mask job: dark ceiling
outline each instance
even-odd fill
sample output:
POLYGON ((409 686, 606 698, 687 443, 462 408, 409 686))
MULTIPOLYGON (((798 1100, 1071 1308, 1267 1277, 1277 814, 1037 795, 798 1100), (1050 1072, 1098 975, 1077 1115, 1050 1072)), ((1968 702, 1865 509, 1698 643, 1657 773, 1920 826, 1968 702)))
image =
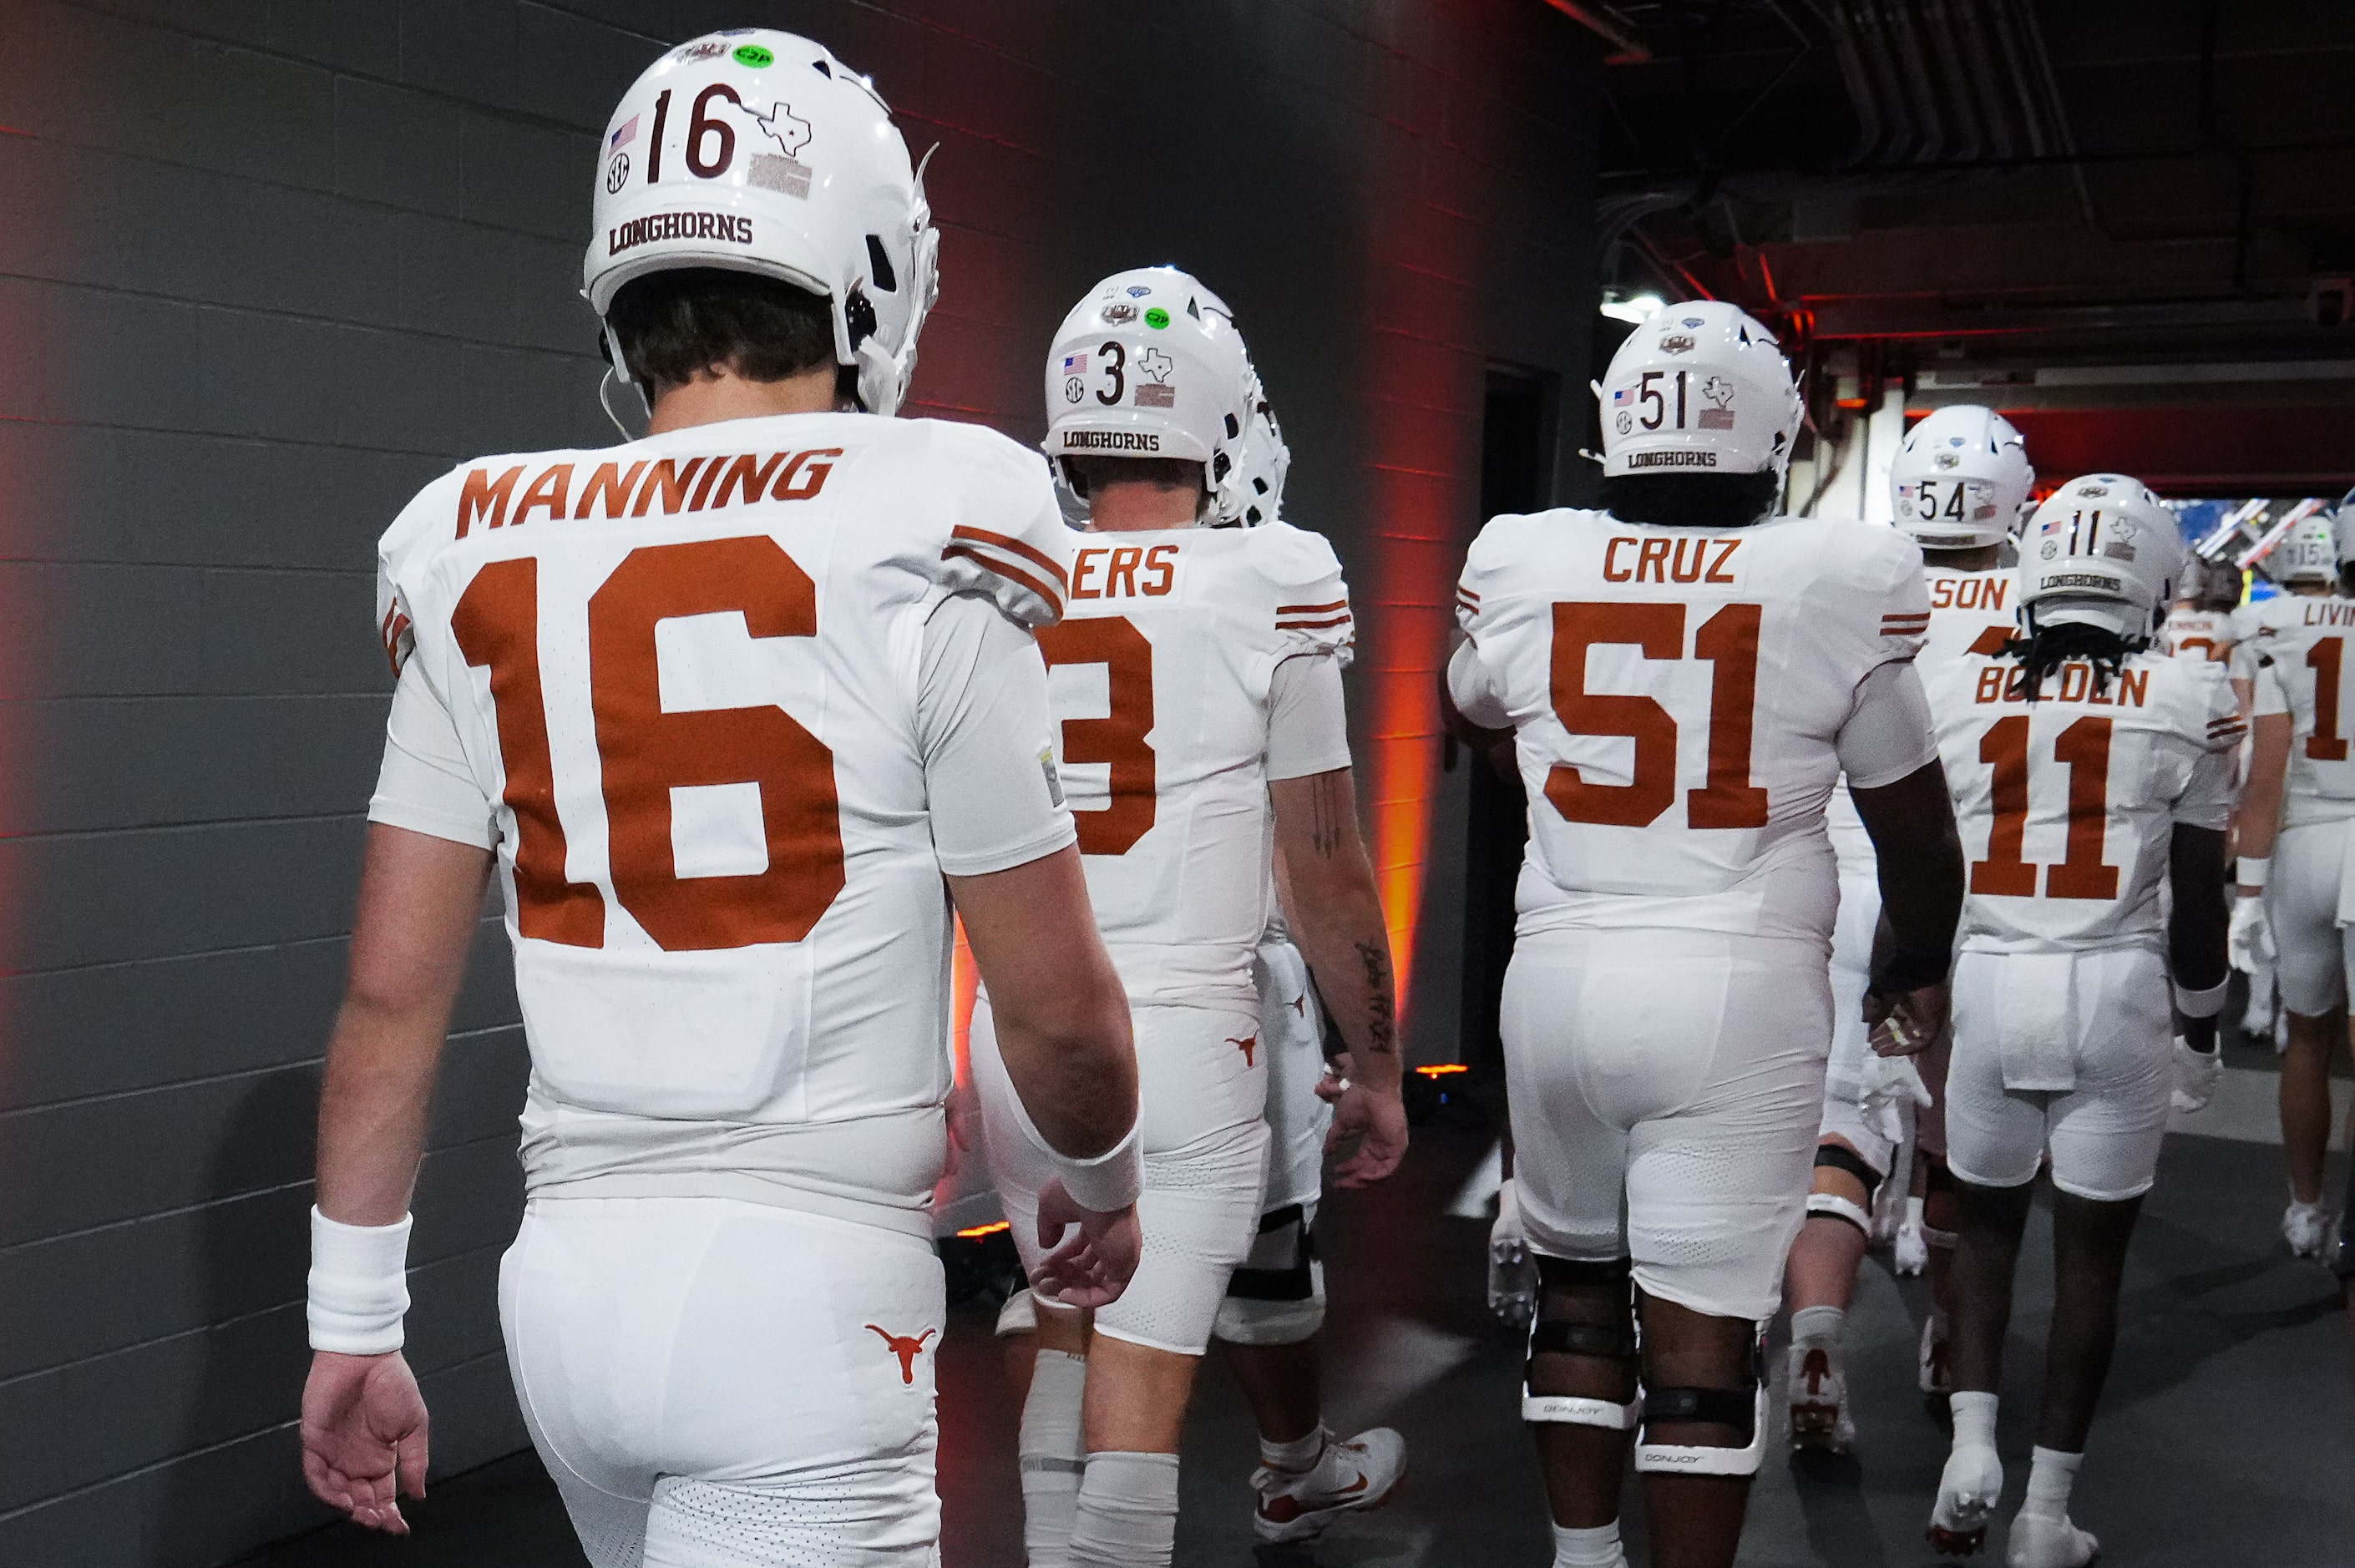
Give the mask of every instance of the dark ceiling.
POLYGON ((1815 366, 1853 369, 1865 387, 1902 378, 1913 406, 1989 400, 2042 429, 2045 459, 2119 453, 2082 466, 2131 469, 2179 493, 2330 492, 2355 476, 2355 0, 1635 0, 1586 7, 1633 44, 1606 72, 1602 148, 1604 277, 1625 291, 1731 298, 1775 321, 1815 366))

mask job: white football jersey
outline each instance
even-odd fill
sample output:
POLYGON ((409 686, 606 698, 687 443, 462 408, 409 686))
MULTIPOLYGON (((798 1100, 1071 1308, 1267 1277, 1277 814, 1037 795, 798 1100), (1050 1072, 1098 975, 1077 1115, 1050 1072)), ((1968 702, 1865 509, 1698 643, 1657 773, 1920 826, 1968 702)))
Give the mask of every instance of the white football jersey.
MULTIPOLYGON (((1922 573, 1932 608, 1928 630, 1915 664, 1926 682, 1931 670, 1971 652, 1993 654, 2015 633, 2016 573, 2001 567, 1969 573, 1926 564, 1922 573)), ((1827 812, 1827 827, 1845 875, 1870 879, 1874 874, 1874 848, 1844 784, 1835 790, 1827 812)))
POLYGON ((2355 641, 2355 601, 2340 596, 2302 597, 2286 593, 2243 608, 2240 614, 2245 637, 2234 647, 2235 673, 2253 683, 2252 715, 2288 714, 2293 726, 2281 820, 2284 828, 2355 818, 2355 762, 2350 756, 2350 723, 2355 723, 2355 694, 2346 691, 2349 643, 2355 641))
POLYGON ((2162 628, 2160 641, 2164 651, 2171 657, 2224 662, 2230 659, 2233 641, 2231 612, 2178 607, 2171 610, 2162 628))
POLYGON ((1061 736, 1060 777, 1076 821, 1097 921, 1133 1002, 1256 1005, 1251 962, 1272 911, 1268 781, 1349 765, 1337 708, 1315 737, 1291 735, 1278 708, 1280 665, 1304 656, 1347 658, 1353 625, 1338 560, 1323 536, 1279 522, 1252 529, 1190 528, 1082 535, 1073 540, 1071 589, 1061 623, 1039 634, 1061 736))
POLYGON ((2012 658, 1969 655, 1923 673, 1968 869, 1962 945, 1980 951, 2065 951, 2157 943, 2163 931, 2160 896, 2175 823, 2222 831, 2235 803, 2234 757, 2243 726, 2222 667, 2146 652, 2132 654, 2104 694, 2095 694, 2091 665, 2068 662, 2044 682, 2039 702, 2025 701, 2022 667, 2012 658))
MULTIPOLYGON (((1522 919, 1574 924, 1651 924, 1826 939, 1836 904, 1833 865, 1822 821, 1840 767, 1838 742, 1868 673, 1915 657, 1932 617, 1918 548, 1898 531, 1850 521, 1779 517, 1735 530, 1670 529, 1624 523, 1604 512, 1566 510, 1492 519, 1471 547, 1459 589, 1458 618, 1500 709, 1510 717, 1529 806, 1531 836, 1518 897, 1522 919)), ((1925 733, 1913 767, 1934 756, 1925 733)))
POLYGON ((380 626, 401 681, 375 819, 496 849, 532 1067, 522 1154, 533 1191, 748 1196, 927 1233, 922 1211, 942 1166, 950 918, 941 876, 1006 870, 1070 843, 1072 823, 1055 795, 1044 671, 1023 628, 1052 621, 1063 596, 1070 543, 1039 455, 978 426, 815 413, 700 425, 610 450, 508 455, 465 465, 421 491, 380 542, 380 626))

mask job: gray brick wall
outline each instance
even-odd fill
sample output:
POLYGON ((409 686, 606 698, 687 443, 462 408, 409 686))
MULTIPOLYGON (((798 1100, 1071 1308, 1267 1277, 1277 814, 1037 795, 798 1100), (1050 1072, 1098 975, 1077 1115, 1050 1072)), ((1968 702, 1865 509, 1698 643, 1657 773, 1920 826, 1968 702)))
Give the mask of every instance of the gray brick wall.
MULTIPOLYGON (((1036 440, 1038 355, 1069 301, 1113 267, 1168 259, 1197 270, 1238 308, 1295 444, 1294 514, 1331 533, 1352 572, 1365 642, 1352 691, 1369 808, 1401 928, 1418 928, 1415 1039, 1426 1054, 1452 1045, 1456 800, 1440 773, 1430 696, 1455 566, 1475 524, 1482 371, 1497 360, 1584 376, 1594 53, 1574 26, 1530 0, 0 0, 0 1566, 210 1564, 321 1520, 300 1487, 291 1424, 304 1363, 300 1307, 317 1059, 339 989, 357 845, 389 686, 370 629, 372 539, 417 485, 475 452, 605 440, 588 319, 574 296, 598 132, 613 100, 663 45, 719 25, 795 26, 874 74, 932 166, 946 273, 912 411, 988 421, 1036 440)), ((488 923, 459 1019, 418 1201, 410 1350, 434 1408, 437 1470, 463 1468, 522 1445, 492 1309, 496 1261, 520 1202, 512 1147, 525 1059, 498 931, 488 923)))

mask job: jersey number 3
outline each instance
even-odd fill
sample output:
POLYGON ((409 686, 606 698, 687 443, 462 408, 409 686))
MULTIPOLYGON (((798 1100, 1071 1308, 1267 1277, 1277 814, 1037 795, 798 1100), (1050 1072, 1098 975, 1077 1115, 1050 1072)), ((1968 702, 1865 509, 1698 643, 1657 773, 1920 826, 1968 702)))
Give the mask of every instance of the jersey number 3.
MULTIPOLYGON (((1550 692, 1555 715, 1572 735, 1627 737, 1634 743, 1634 763, 1627 785, 1589 783, 1571 764, 1555 764, 1549 771, 1544 794, 1565 821, 1642 828, 1657 820, 1676 800, 1678 722, 1657 700, 1646 695, 1595 694, 1584 690, 1588 650, 1598 644, 1634 643, 1646 660, 1673 661, 1684 657, 1686 605, 1671 602, 1570 602, 1554 604, 1550 692)), ((1693 638, 1693 657, 1714 666, 1707 723, 1707 783, 1686 793, 1687 823, 1693 829, 1757 829, 1768 823, 1768 791, 1750 780, 1762 606, 1725 604, 1700 626, 1693 638)))
POLYGON ((1063 763, 1107 765, 1109 803, 1104 809, 1073 812, 1082 854, 1124 855, 1155 825, 1157 799, 1156 758, 1147 737, 1155 725, 1152 644, 1129 619, 1118 616, 1067 620, 1035 632, 1038 643, 1049 668, 1102 663, 1107 671, 1107 716, 1062 720, 1063 763))
MULTIPOLYGON (((814 582, 772 538, 756 535, 642 547, 631 552, 588 600, 590 683, 615 897, 663 950, 706 950, 803 940, 845 886, 845 871, 832 751, 777 705, 675 712, 663 709, 655 630, 664 619, 741 611, 751 638, 815 637, 818 631, 814 582), (758 787, 769 865, 756 874, 681 878, 677 872, 672 839, 672 789, 750 782, 758 787)), ((493 562, 479 569, 453 612, 453 632, 469 665, 488 666, 506 781, 504 798, 517 821, 514 871, 520 936, 588 948, 604 945, 605 901, 595 885, 567 881, 567 833, 558 809, 539 660, 538 560, 527 556, 493 562)))

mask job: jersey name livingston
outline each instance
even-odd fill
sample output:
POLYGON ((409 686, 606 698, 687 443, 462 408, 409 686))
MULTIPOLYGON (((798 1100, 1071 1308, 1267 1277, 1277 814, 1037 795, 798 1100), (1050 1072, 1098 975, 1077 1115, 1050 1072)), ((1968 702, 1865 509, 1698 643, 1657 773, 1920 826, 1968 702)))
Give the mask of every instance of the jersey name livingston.
POLYGON ((2350 720, 2355 720, 2355 694, 2348 690, 2350 643, 2355 641, 2355 601, 2339 596, 2304 597, 2285 593, 2236 610, 2234 622, 2243 634, 2233 652, 2234 675, 2252 683, 2252 715, 2288 714, 2293 727, 2280 821, 2284 828, 2355 818, 2355 762, 2350 753, 2350 720))
POLYGON ((1061 738, 1060 779, 1075 818, 1097 921, 1133 1002, 1255 1006, 1251 958, 1270 920, 1268 769, 1273 688, 1279 665, 1301 656, 1348 657, 1353 623, 1337 559, 1323 536, 1280 522, 1252 529, 1184 529, 1080 535, 1073 542, 1071 588, 1060 624, 1039 634, 1061 738))
POLYGON ((1459 590, 1458 617, 1501 707, 1510 715, 1530 808, 1531 837, 1519 895, 1522 923, 1689 926, 1747 934, 1828 938, 1837 896, 1822 821, 1840 767, 1836 743, 1867 675, 1883 664, 1913 659, 1933 617, 1915 546, 1894 530, 1846 521, 1782 517, 1734 530, 1666 529, 1625 524, 1604 512, 1565 511, 1492 519, 1471 548, 1459 590))
POLYGON ((2147 651, 2128 657, 2120 674, 2097 694, 2091 665, 2073 661, 2044 680, 2039 702, 2026 702, 2022 669, 2015 660, 1970 655, 1923 673, 1968 868, 1963 947, 1977 951, 2051 952, 2158 944, 2163 937, 2160 895, 2175 823, 2222 830, 2235 801, 2234 757, 2243 727, 2223 668, 2147 651))
POLYGON ((820 413, 703 425, 610 450, 484 459, 427 486, 382 538, 378 617, 404 686, 421 678, 447 716, 496 840, 533 1072, 524 1120, 526 1172, 535 1193, 750 1195, 927 1234, 922 1210, 943 1160, 949 918, 941 874, 1004 869, 1070 842, 1071 821, 1055 799, 1044 707, 1010 777, 1025 785, 983 832, 928 779, 922 695, 928 621, 954 593, 986 598, 1020 624, 1048 625, 1061 609, 1070 546, 1039 457, 976 426, 820 413))

